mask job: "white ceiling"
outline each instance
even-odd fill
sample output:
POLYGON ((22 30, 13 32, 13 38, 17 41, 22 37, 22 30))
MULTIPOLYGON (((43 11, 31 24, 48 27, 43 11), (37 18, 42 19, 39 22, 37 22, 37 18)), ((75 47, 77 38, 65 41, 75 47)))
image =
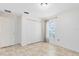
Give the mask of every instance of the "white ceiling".
POLYGON ((29 15, 31 15, 35 17, 45 17, 52 16, 62 11, 70 9, 79 9, 79 4, 77 3, 48 3, 48 6, 44 7, 39 4, 41 3, 0 3, 0 10, 2 10, 7 9, 12 11, 18 14, 22 14, 25 10, 26 11, 30 13, 29 15))

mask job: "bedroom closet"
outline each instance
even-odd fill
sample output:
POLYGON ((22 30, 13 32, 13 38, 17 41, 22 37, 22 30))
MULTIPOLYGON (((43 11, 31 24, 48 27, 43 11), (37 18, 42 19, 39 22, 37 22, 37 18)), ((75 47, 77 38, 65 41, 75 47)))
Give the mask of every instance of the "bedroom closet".
POLYGON ((42 31, 42 23, 41 19, 33 17, 29 15, 25 14, 23 14, 22 17, 21 22, 22 26, 21 29, 22 27, 21 34, 22 37, 21 40, 22 38, 21 43, 22 46, 34 43, 38 42, 43 41, 43 37, 41 36, 43 36, 42 31))
POLYGON ((19 42, 17 38, 17 32, 18 34, 17 29, 18 24, 17 26, 17 24, 18 20, 16 19, 18 19, 16 14, 12 12, 7 12, 9 11, 5 12, 7 11, 0 11, 0 47, 4 47, 16 44, 19 42))
POLYGON ((21 44, 22 46, 33 43, 43 41, 43 34, 42 29, 43 31, 42 27, 42 23, 41 19, 37 18, 24 14, 23 14, 20 16, 19 17, 16 13, 12 12, 8 12, 2 11, 0 13, 0 47, 5 47, 17 44, 21 44))

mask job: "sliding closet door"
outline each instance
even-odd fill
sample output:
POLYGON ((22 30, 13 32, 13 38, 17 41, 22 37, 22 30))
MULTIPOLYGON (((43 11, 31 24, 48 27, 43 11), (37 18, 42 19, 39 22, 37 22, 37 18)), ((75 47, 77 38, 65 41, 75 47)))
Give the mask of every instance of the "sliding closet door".
MULTIPOLYGON (((42 40, 41 31, 41 22, 39 21, 37 21, 31 18, 32 19, 25 18, 27 19, 22 19, 22 45, 25 45, 33 43, 38 42, 42 40)), ((38 19, 37 18, 37 20, 38 20, 38 19)))
POLYGON ((16 43, 15 40, 16 42, 15 38, 16 40, 16 19, 13 17, 9 17, 9 15, 7 16, 0 16, 0 47, 4 47, 12 45, 16 43))

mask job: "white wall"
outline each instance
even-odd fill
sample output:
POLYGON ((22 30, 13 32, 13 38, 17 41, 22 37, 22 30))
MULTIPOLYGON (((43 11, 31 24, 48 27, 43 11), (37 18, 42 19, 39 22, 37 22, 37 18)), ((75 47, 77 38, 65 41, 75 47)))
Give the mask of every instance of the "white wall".
POLYGON ((17 32, 17 37, 16 40, 17 38, 17 43, 21 43, 21 20, 22 16, 21 15, 17 15, 17 29, 16 34, 17 32))
POLYGON ((42 36, 42 27, 41 26, 42 24, 40 19, 32 17, 27 15, 23 15, 22 20, 22 33, 21 42, 22 46, 33 43, 41 41, 43 41, 42 36))
POLYGON ((46 24, 45 20, 42 19, 41 25, 42 33, 42 38, 45 43, 46 40, 46 24))
POLYGON ((62 47, 70 49, 74 51, 78 51, 79 53, 79 10, 77 9, 72 9, 74 10, 69 10, 60 14, 59 14, 57 19, 52 19, 56 21, 56 35, 55 33, 56 37, 55 40, 52 42, 55 44, 62 46, 62 47))

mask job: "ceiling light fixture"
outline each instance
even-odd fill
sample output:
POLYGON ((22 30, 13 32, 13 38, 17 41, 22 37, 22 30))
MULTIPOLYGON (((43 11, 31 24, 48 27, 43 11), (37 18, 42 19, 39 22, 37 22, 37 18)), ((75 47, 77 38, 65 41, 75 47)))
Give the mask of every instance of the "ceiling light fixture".
POLYGON ((49 4, 47 3, 42 3, 39 5, 43 6, 47 6, 49 4))

